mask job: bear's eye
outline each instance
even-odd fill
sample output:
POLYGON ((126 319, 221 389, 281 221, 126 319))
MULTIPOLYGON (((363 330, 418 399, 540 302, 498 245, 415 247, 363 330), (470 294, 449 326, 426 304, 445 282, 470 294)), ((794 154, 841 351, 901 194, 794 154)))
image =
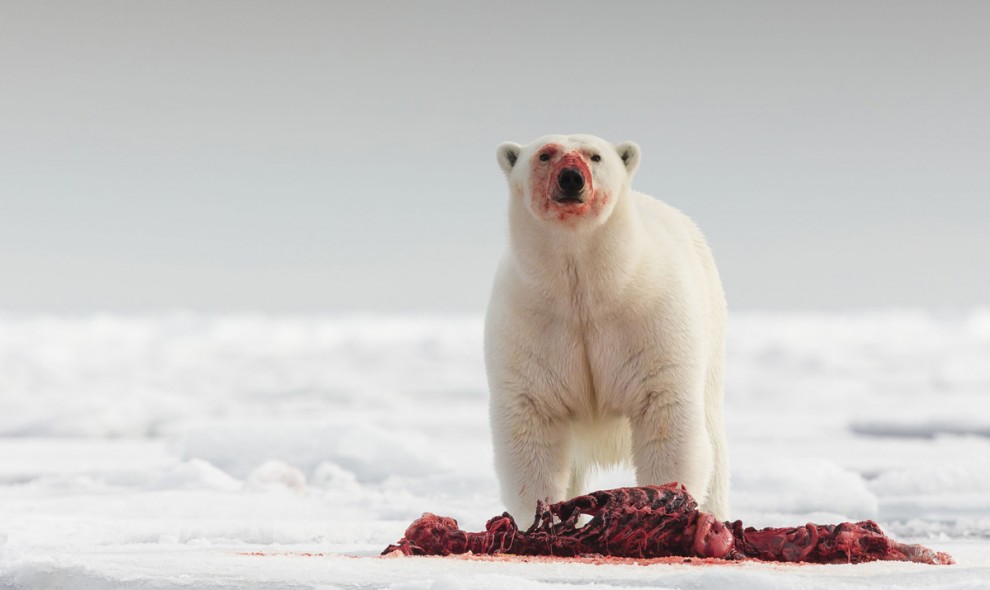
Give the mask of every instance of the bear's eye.
POLYGON ((546 153, 542 153, 544 154, 541 154, 539 159, 544 162, 549 160, 550 159, 550 155, 546 153))
POLYGON ((591 156, 591 160, 594 162, 598 162, 601 160, 601 156, 597 154, 595 154, 591 156))

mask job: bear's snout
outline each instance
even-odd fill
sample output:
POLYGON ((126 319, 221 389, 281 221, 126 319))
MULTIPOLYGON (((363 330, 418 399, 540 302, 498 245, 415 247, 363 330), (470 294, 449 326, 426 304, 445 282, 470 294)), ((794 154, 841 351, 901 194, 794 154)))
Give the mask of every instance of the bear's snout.
POLYGON ((553 197, 556 202, 567 203, 582 203, 584 200, 581 195, 585 185, 585 180, 580 170, 576 168, 569 167, 564 169, 558 174, 557 183, 560 192, 553 197))

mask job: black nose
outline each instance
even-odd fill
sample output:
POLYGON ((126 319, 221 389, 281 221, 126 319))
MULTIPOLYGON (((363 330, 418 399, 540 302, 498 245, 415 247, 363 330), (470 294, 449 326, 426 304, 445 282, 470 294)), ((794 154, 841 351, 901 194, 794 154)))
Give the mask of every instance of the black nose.
POLYGON ((584 179, 580 171, 574 168, 564 168, 560 173, 558 177, 558 186, 564 195, 570 197, 575 197, 579 195, 584 186, 584 179))

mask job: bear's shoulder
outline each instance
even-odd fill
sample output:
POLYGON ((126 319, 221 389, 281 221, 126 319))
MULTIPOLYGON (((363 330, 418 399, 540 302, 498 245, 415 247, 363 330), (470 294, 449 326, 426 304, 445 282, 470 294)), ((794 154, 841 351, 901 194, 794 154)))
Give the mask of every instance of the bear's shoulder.
POLYGON ((639 217, 648 229, 657 230, 662 229, 674 236, 693 239, 701 235, 700 229, 692 219, 680 210, 660 200, 646 194, 633 191, 632 196, 636 205, 639 217))

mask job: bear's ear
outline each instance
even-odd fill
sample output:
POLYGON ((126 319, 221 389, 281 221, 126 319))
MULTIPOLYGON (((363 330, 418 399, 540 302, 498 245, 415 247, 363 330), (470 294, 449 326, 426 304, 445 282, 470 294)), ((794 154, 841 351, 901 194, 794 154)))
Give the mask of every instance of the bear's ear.
POLYGON ((510 174, 518 158, 522 145, 511 142, 506 142, 501 144, 497 148, 497 158, 500 166, 506 175, 510 174))
POLYGON ((622 142, 614 147, 622 160, 629 175, 632 175, 638 167, 640 160, 640 149, 636 142, 622 142))

